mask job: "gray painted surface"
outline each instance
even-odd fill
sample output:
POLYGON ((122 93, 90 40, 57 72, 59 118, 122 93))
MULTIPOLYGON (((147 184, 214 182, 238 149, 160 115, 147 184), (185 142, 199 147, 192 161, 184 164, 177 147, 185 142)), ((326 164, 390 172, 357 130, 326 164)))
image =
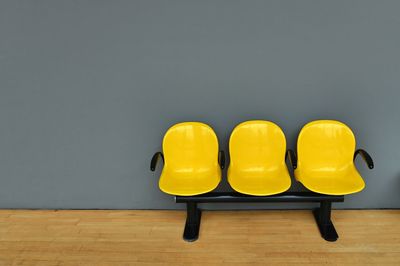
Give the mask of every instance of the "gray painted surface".
MULTIPOLYGON (((215 129, 224 149, 231 130, 237 123, 250 119, 265 119, 277 122, 286 133, 289 147, 295 147, 297 131, 307 122, 316 119, 336 119, 347 123, 355 132, 359 147, 367 149, 375 159, 376 167, 372 172, 358 160, 357 164, 368 185, 363 192, 347 197, 345 204, 336 204, 337 208, 400 208, 400 202, 400 114, 398 103, 400 96, 400 1, 145 1, 0 1, 0 208, 179 208, 171 198, 158 190, 158 175, 148 171, 151 155, 160 149, 162 136, 169 126, 179 121, 196 120, 206 122, 215 129)), ((230 208, 257 206, 263 208, 289 208, 311 206, 282 204, 238 205, 230 204, 230 208)), ((225 180, 220 190, 228 188, 225 180)), ((292 189, 302 189, 295 182, 292 189)))

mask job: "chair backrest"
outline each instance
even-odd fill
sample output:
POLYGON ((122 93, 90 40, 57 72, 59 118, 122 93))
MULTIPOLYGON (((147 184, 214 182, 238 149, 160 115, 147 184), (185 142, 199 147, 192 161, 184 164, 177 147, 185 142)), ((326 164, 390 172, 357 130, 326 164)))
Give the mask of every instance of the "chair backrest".
POLYGON ((171 167, 177 171, 193 170, 194 168, 207 170, 210 167, 218 165, 218 140, 216 135, 212 128, 204 123, 196 122, 184 122, 175 125, 168 129, 163 139, 163 150, 165 162, 165 167, 171 167))
POLYGON ((253 120, 244 122, 236 126, 231 134, 229 143, 230 163, 230 167, 237 167, 245 169, 264 170, 275 167, 280 164, 284 163, 285 158, 286 144, 285 136, 281 128, 272 122, 260 120, 253 120))
POLYGON ((350 128, 342 122, 331 120, 318 120, 306 124, 301 130, 299 134, 297 143, 298 167, 302 167, 317 170, 330 170, 339 169, 353 162, 353 158, 356 144, 354 135, 350 128))

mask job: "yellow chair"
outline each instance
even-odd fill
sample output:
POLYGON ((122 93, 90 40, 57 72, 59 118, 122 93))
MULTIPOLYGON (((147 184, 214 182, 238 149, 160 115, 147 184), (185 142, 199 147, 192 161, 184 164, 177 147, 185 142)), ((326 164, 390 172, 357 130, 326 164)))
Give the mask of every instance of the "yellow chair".
POLYGON ((295 178, 303 184, 308 189, 314 192, 330 195, 344 195, 359 192, 365 187, 365 183, 356 168, 353 162, 358 153, 362 156, 371 170, 374 166, 373 161, 367 152, 362 149, 355 151, 356 144, 354 134, 348 126, 340 122, 331 120, 318 120, 306 124, 299 133, 297 144, 297 152, 298 156, 297 163, 297 169, 294 165, 295 171, 295 178))
POLYGON ((184 122, 172 126, 166 133, 163 139, 163 155, 160 151, 154 155, 151 162, 151 170, 154 171, 159 157, 164 159, 164 167, 159 182, 159 188, 164 192, 168 194, 183 196, 190 196, 197 195, 211 191, 216 188, 221 180, 221 169, 224 165, 224 156, 223 152, 218 153, 218 139, 212 128, 205 124, 198 122, 184 122))
POLYGON ((290 176, 287 168, 285 162, 286 140, 283 131, 275 124, 268 121, 256 120, 244 122, 235 127, 231 135, 229 143, 230 161, 230 165, 228 169, 228 181, 232 188, 238 192, 245 194, 257 196, 264 196, 278 194, 289 189, 291 184, 290 176))

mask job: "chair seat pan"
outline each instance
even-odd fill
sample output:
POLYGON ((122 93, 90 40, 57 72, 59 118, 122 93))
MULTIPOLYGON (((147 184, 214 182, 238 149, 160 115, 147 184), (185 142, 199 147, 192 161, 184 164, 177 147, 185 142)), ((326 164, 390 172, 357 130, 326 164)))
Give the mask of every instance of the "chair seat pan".
POLYGON ((271 169, 247 170, 237 170, 229 168, 228 173, 228 181, 232 188, 240 193, 257 196, 265 196, 277 194, 284 192, 290 188, 291 182, 290 176, 286 167, 287 166, 282 166, 271 169))
POLYGON ((299 181, 308 189, 314 192, 330 195, 345 195, 355 193, 361 191, 365 187, 365 183, 355 167, 352 166, 342 170, 331 171, 325 170, 315 171, 305 171, 300 167, 295 170, 295 178, 299 181))
POLYGON ((206 169, 208 170, 190 168, 180 171, 174 171, 164 168, 159 181, 159 186, 162 191, 168 194, 182 196, 192 196, 201 194, 209 192, 215 189, 218 185, 221 180, 221 172, 220 168, 216 166, 215 169, 206 169))

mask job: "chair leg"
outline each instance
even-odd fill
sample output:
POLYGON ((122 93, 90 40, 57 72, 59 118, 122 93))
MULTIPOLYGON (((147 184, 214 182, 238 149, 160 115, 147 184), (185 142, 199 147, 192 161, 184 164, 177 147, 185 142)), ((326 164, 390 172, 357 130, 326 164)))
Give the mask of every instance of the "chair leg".
POLYGON ((192 242, 197 240, 199 235, 199 231, 201 219, 201 210, 197 208, 197 203, 195 202, 188 202, 186 203, 187 207, 187 215, 185 227, 183 235, 183 238, 185 241, 192 242))
POLYGON ((319 228, 321 235, 325 240, 330 241, 335 241, 338 239, 338 235, 333 224, 331 220, 331 209, 332 203, 329 201, 321 201, 320 204, 320 208, 317 209, 313 211, 314 215, 315 218, 319 228))

